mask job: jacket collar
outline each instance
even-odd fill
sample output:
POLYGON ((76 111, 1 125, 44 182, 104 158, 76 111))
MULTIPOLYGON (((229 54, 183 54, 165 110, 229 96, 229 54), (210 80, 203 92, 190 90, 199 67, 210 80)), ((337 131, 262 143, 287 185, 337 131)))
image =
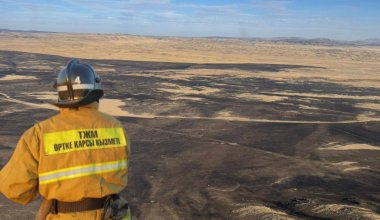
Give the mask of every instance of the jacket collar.
POLYGON ((99 103, 97 102, 93 102, 87 105, 82 106, 75 108, 60 108, 60 112, 63 112, 76 111, 89 109, 94 110, 98 110, 99 108, 99 103))

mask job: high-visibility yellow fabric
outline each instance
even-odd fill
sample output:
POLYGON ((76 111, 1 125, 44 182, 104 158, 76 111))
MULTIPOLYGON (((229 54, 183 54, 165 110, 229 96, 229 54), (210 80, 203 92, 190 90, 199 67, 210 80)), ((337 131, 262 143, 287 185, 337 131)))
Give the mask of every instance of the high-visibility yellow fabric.
POLYGON ((13 201, 24 204, 31 202, 39 192, 46 199, 55 199, 68 202, 78 201, 84 198, 100 198, 110 194, 116 194, 126 187, 128 182, 128 164, 130 148, 129 140, 126 135, 122 124, 112 116, 99 112, 97 102, 77 109, 61 109, 60 113, 46 120, 36 124, 22 135, 10 160, 0 172, 0 192, 13 201))
POLYGON ((59 182, 63 180, 98 174, 110 172, 119 171, 127 168, 127 160, 120 160, 122 161, 117 161, 102 163, 89 164, 84 166, 79 166, 67 168, 39 174, 39 185, 55 182, 59 182))
POLYGON ((45 154, 51 155, 54 154, 91 149, 109 148, 114 147, 119 147, 126 146, 126 140, 124 136, 124 132, 123 128, 96 128, 98 129, 83 130, 85 129, 72 130, 48 133, 43 135, 43 140, 45 147, 45 154))

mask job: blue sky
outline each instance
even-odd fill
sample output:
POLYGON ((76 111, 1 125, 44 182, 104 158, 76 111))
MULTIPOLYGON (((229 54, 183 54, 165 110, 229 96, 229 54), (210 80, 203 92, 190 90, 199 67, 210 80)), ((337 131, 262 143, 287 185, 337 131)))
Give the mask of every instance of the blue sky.
POLYGON ((193 1, 181 0, 28 0, 0 0, 0 28, 23 30, 32 30, 66 32, 121 33, 139 35, 174 36, 213 36, 236 37, 283 37, 328 38, 344 40, 354 40, 374 38, 380 38, 380 0, 243 0, 239 1, 219 0, 197 0, 193 1))

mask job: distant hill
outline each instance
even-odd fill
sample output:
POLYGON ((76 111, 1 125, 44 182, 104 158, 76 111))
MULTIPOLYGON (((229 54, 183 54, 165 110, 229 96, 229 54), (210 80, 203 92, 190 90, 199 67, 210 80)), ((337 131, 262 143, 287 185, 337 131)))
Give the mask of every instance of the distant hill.
POLYGON ((57 33, 55 32, 48 31, 44 31, 28 30, 16 30, 4 29, 0 29, 0 33, 3 32, 13 32, 28 33, 57 33))
POLYGON ((335 46, 380 46, 380 39, 376 38, 372 39, 361 40, 355 41, 349 41, 335 40, 327 38, 312 38, 312 39, 296 37, 287 37, 265 38, 242 38, 220 37, 205 37, 208 39, 226 40, 231 39, 238 39, 246 41, 258 42, 281 43, 299 44, 304 45, 312 45, 335 46))
POLYGON ((380 39, 371 39, 355 41, 344 41, 336 40, 325 38, 315 38, 311 39, 292 37, 294 38, 275 38, 269 39, 269 41, 274 42, 283 42, 299 44, 312 45, 316 45, 335 46, 380 46, 380 39))
MULTIPOLYGON (((306 45, 313 45, 334 46, 380 46, 380 38, 364 39, 366 40, 349 41, 335 40, 327 38, 314 38, 288 37, 264 38, 241 38, 229 37, 211 36, 209 37, 198 37, 201 38, 208 39, 223 40, 240 39, 238 40, 257 42, 283 43, 297 44, 306 45)), ((20 30, 0 29, 0 33, 4 32, 33 33, 59 33, 57 32, 44 31, 26 30, 20 30)), ((149 36, 156 38, 167 38, 164 36, 149 36)), ((129 35, 128 33, 123 35, 129 35)))

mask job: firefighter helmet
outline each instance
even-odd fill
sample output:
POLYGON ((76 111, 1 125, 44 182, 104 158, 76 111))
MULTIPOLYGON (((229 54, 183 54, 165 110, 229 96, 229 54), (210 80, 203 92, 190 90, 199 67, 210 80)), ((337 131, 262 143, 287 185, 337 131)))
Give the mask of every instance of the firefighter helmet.
POLYGON ((56 81, 55 86, 57 90, 58 94, 58 102, 54 104, 59 107, 67 108, 73 107, 77 107, 81 106, 86 105, 99 100, 103 95, 103 90, 101 85, 100 78, 96 73, 94 69, 88 64, 82 63, 77 59, 72 59, 67 65, 59 74, 56 81))

